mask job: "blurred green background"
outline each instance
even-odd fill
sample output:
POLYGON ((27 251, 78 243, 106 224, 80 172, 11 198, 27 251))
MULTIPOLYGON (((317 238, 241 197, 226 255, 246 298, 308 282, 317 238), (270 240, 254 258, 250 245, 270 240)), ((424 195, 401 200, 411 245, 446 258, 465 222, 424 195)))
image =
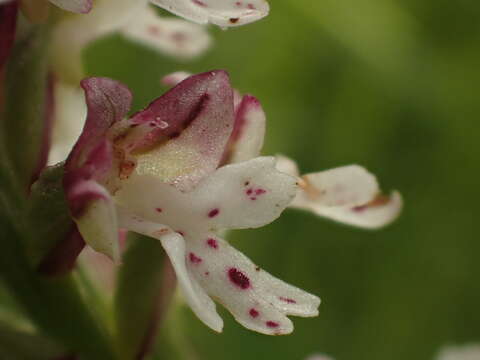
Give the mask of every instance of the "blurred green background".
POLYGON ((323 301, 318 319, 294 319, 296 330, 291 336, 271 337, 256 334, 243 329, 224 311, 225 333, 218 335, 209 330, 184 307, 175 310, 171 320, 174 327, 162 336, 158 351, 171 359, 269 359, 284 360, 303 359, 313 352, 325 352, 340 360, 431 360, 440 346, 450 343, 480 341, 480 265, 477 259, 480 252, 475 220, 478 211, 479 147, 478 143, 480 106, 480 2, 473 0, 271 0, 271 16, 258 23, 226 31, 210 28, 216 44, 207 54, 192 62, 180 63, 116 36, 105 38, 90 46, 85 56, 89 75, 108 76, 124 81, 135 92, 134 110, 138 110, 165 90, 159 82, 162 75, 179 70, 198 72, 221 68, 229 70, 234 86, 260 98, 268 117, 268 129, 264 154, 283 153, 298 160, 304 173, 352 163, 362 164, 376 174, 385 190, 400 189, 407 203, 403 215, 395 224, 379 232, 364 231, 329 222, 306 213, 287 210, 280 220, 264 228, 231 234, 231 241, 256 262, 276 276, 320 296, 323 301))

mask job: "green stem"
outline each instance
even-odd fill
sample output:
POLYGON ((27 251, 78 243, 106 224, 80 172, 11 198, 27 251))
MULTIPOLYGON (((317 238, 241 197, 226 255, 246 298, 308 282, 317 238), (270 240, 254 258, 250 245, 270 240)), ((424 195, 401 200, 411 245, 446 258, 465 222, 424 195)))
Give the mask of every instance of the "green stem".
POLYGON ((86 307, 74 282, 70 276, 53 279, 44 279, 33 270, 26 257, 21 246, 25 241, 25 234, 20 234, 11 224, 6 217, 2 217, 0 223, 3 234, 2 250, 0 254, 0 265, 1 275, 14 297, 37 327, 72 351, 93 360, 106 360, 115 358, 108 338, 86 307))
POLYGON ((117 335, 117 348, 120 359, 125 360, 142 359, 150 352, 154 342, 156 334, 165 316, 175 286, 175 282, 171 273, 168 268, 169 264, 159 241, 154 239, 131 233, 129 237, 129 246, 123 257, 123 264, 120 270, 115 298, 115 312, 117 335), (135 331, 131 332, 133 327, 135 331))

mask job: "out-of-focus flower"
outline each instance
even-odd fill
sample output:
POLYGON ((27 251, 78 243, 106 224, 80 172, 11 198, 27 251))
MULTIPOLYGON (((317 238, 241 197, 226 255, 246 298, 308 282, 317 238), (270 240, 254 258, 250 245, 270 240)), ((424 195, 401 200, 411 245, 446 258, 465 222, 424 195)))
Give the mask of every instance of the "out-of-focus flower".
MULTIPOLYGON (((51 3, 65 10, 77 13, 82 13, 84 14, 89 12, 92 8, 93 4, 93 0, 49 0, 51 3)), ((42 0, 34 0, 37 1, 44 1, 42 0)))
POLYGON ((192 58, 204 52, 211 45, 211 39, 205 27, 182 20, 164 17, 160 17, 148 4, 148 0, 100 0, 95 3, 95 7, 89 14, 67 17, 58 23, 55 27, 53 35, 51 60, 52 66, 60 80, 67 81, 76 84, 83 75, 83 70, 81 54, 84 48, 94 40, 109 33, 118 32, 130 40, 141 43, 168 55, 184 59, 192 58))
POLYGON ((223 324, 210 297, 215 298, 227 308, 242 325, 252 330, 267 334, 288 334, 294 329, 287 315, 310 317, 317 315, 320 299, 273 277, 232 247, 218 235, 222 230, 260 227, 276 219, 295 196, 297 189, 296 179, 277 170, 274 157, 261 157, 220 167, 228 143, 235 131, 234 97, 226 72, 216 71, 190 77, 129 119, 124 118, 130 106, 131 95, 128 89, 113 80, 102 78, 91 78, 81 82, 86 94, 88 109, 87 120, 81 136, 66 161, 64 185, 71 212, 85 240, 96 250, 118 261, 118 228, 123 228, 150 236, 160 240, 174 267, 180 287, 190 307, 202 321, 216 331, 221 331, 223 324))
MULTIPOLYGON (((38 14, 35 14, 36 11, 42 13, 41 17, 47 14, 43 12, 48 11, 48 2, 49 2, 64 10, 76 13, 85 14, 91 10, 93 6, 93 0, 18 0, 24 10, 29 17, 38 18, 38 14)), ((9 1, 11 0, 0 0, 0 3, 9 1)))
POLYGON ((305 359, 306 360, 332 360, 334 359, 330 357, 322 354, 314 354, 305 359))
MULTIPOLYGON (((300 189, 290 207, 311 211, 318 215, 340 222, 355 226, 374 229, 387 225, 397 218, 401 211, 403 203, 400 193, 395 190, 389 197, 382 194, 375 176, 359 165, 351 165, 300 176, 297 165, 294 161, 280 154, 277 158, 277 169, 297 178, 300 189)), ((250 95, 241 96, 239 92, 234 91, 236 120, 234 130, 227 146, 223 159, 223 163, 234 163, 251 159, 259 156, 263 143, 265 132, 266 117, 258 100, 250 95)), ((165 76, 161 81, 166 85, 173 86, 190 75, 186 72, 177 72, 165 76)))
POLYGON ((456 346, 449 346, 441 349, 439 353, 435 359, 438 360, 480 360, 480 344, 466 344, 468 345, 456 346))
POLYGON ((247 24, 258 20, 268 15, 269 11, 269 5, 266 0, 151 0, 151 2, 169 11, 186 19, 202 24, 210 23, 224 27, 229 27, 247 24))

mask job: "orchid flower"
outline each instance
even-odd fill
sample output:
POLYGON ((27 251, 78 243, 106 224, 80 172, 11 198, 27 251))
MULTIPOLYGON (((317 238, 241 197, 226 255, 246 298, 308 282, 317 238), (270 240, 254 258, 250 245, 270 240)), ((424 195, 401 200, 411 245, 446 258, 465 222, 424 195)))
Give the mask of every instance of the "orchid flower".
POLYGON ((436 360, 476 360, 480 359, 480 345, 476 344, 467 344, 469 345, 457 346, 451 346, 443 348, 439 353, 436 358, 436 360))
POLYGON ((83 68, 81 60, 81 53, 86 46, 98 38, 114 32, 118 32, 130 40, 147 46, 161 53, 183 59, 190 59, 204 52, 211 45, 211 39, 205 27, 182 20, 158 16, 148 4, 148 0, 102 0, 96 2, 94 7, 88 15, 65 17, 54 27, 51 55, 53 66, 60 80, 77 84, 79 79, 83 77, 83 68))
MULTIPOLYGON (((92 8, 93 4, 93 0, 49 0, 51 3, 65 10, 77 13, 82 13, 84 14, 89 12, 92 8)), ((34 0, 37 1, 39 0, 34 0)))
POLYGON ((330 357, 322 354, 315 354, 310 356, 305 360, 334 360, 330 357))
POLYGON ((194 312, 204 323, 216 331, 222 331, 223 322, 217 313, 211 296, 224 305, 242 325, 249 329, 266 334, 289 334, 294 328, 287 315, 310 317, 318 314, 319 298, 273 277, 227 243, 220 235, 222 230, 260 227, 276 219, 294 198, 297 190, 296 178, 277 170, 274 157, 258 157, 245 161, 219 167, 235 125, 234 98, 227 74, 222 71, 214 71, 187 78, 143 110, 128 118, 124 118, 130 107, 131 94, 123 84, 104 78, 90 78, 81 82, 86 96, 88 115, 84 129, 65 164, 64 186, 71 213, 85 241, 94 249, 119 262, 118 227, 159 239, 175 270, 180 289, 194 312))
POLYGON ((258 20, 268 15, 269 9, 269 5, 266 0, 151 0, 151 2, 177 15, 189 20, 202 24, 211 23, 223 27, 229 27, 247 24, 258 20))
MULTIPOLYGON (((292 160, 284 156, 277 155, 277 169, 292 176, 296 177, 300 188, 295 198, 289 206, 295 208, 311 211, 317 215, 350 225, 373 229, 385 226, 397 218, 401 211, 403 203, 399 191, 393 191, 390 197, 382 194, 375 176, 359 165, 350 165, 300 176, 297 164, 292 160)), ((234 91, 236 119, 235 127, 227 147, 223 161, 225 163, 234 163, 251 159, 259 156, 263 143, 265 132, 266 117, 258 100, 250 95, 241 96, 239 92, 234 91)), ((166 76, 161 81, 166 85, 173 86, 187 77, 190 73, 184 72, 177 72, 166 76)))

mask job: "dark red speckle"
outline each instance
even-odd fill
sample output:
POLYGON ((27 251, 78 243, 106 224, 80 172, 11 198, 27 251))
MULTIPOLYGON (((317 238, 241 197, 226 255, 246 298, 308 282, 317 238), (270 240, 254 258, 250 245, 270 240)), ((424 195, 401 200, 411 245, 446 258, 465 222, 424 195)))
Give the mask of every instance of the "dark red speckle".
POLYGON ((214 208, 216 209, 212 209, 208 214, 208 217, 211 218, 212 218, 218 215, 220 211, 218 208, 214 208))
POLYGON ((207 7, 207 6, 203 1, 199 0, 192 0, 193 3, 199 6, 203 7, 207 7))
POLYGON ((218 244, 217 240, 212 238, 208 238, 207 241, 208 246, 215 249, 218 249, 218 244))
POLYGON ((156 208, 156 210, 155 208, 156 212, 161 213, 163 211, 162 208, 156 208))
POLYGON ((256 9, 254 5, 251 3, 250 3, 247 5, 248 9, 253 9, 251 10, 256 9))
POLYGON ((256 309, 252 308, 251 308, 249 312, 250 316, 253 318, 255 318, 259 316, 259 312, 256 309))
POLYGON ((237 23, 239 20, 239 18, 231 18, 229 19, 230 23, 237 23))
POLYGON ((253 193, 253 189, 248 189, 246 192, 247 195, 251 195, 253 193))
POLYGON ((235 268, 230 268, 228 271, 228 275, 230 279, 234 284, 242 289, 248 289, 250 286, 250 281, 248 277, 243 273, 237 269, 235 268))
POLYGON ((297 303, 294 299, 282 297, 280 295, 279 299, 284 302, 291 304, 295 304, 297 303))
POLYGON ((267 192, 265 191, 267 190, 261 189, 256 189, 255 192, 256 195, 261 195, 267 192))
POLYGON ((210 272, 209 273, 208 271, 204 273, 206 276, 209 276, 210 272))
POLYGON ((195 253, 190 252, 189 254, 189 258, 192 263, 197 264, 201 263, 202 261, 202 259, 194 254, 195 253))
POLYGON ((183 231, 179 230, 180 231, 175 231, 182 236, 186 235, 185 234, 183 231))
POLYGON ((268 327, 272 328, 276 328, 280 325, 276 322, 272 321, 267 321, 266 324, 268 327))
POLYGON ((250 183, 251 182, 247 181, 244 183, 244 186, 248 186, 250 183))

